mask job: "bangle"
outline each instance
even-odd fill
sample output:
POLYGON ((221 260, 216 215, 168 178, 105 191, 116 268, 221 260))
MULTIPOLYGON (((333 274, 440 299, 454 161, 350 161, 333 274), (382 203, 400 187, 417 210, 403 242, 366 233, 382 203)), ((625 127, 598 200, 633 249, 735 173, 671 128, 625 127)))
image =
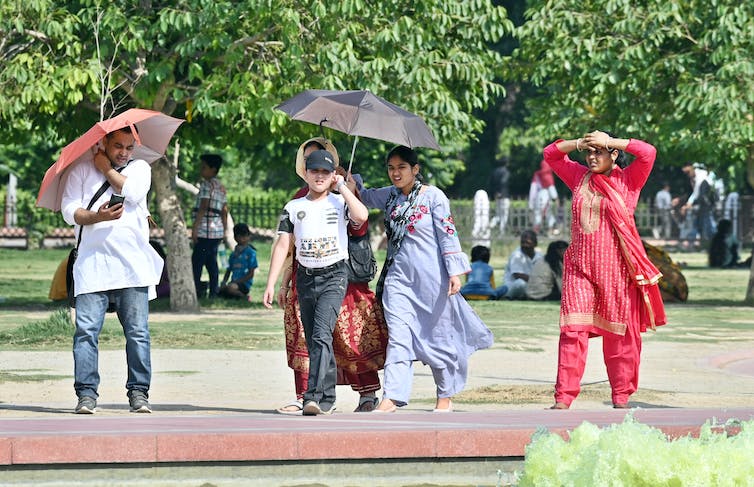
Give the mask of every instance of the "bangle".
POLYGON ((579 153, 582 149, 580 148, 580 144, 582 140, 583 139, 579 138, 576 141, 576 148, 579 153))
POLYGON ((608 152, 611 152, 613 150, 609 147, 608 143, 610 139, 610 137, 608 137, 605 142, 604 146, 605 148, 608 152))

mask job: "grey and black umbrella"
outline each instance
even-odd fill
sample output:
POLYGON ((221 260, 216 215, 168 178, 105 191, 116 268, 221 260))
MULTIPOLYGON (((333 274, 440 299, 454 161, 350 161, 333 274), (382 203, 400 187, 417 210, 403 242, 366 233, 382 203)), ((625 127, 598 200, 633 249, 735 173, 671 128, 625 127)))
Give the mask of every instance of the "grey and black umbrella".
POLYGON ((351 161, 359 137, 366 137, 381 140, 411 147, 424 147, 440 150, 439 144, 422 118, 395 105, 375 95, 367 90, 340 91, 336 90, 306 90, 275 107, 287 114, 293 119, 307 122, 340 131, 346 134, 356 136, 353 147, 351 161))

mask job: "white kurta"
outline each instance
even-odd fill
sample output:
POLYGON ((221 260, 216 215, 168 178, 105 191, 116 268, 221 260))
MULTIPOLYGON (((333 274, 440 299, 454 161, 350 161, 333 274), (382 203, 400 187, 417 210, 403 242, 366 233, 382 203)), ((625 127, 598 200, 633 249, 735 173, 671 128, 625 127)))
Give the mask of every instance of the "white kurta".
MULTIPOLYGON (((125 198, 123 215, 119 219, 84 226, 77 259, 73 270, 75 286, 74 295, 118 289, 149 286, 149 299, 156 297, 155 287, 159 282, 164 262, 149 243, 149 229, 146 197, 151 185, 151 167, 144 160, 132 160, 121 173, 126 179, 121 192, 125 198)), ((80 161, 70 168, 62 198, 61 211, 66 222, 75 225, 77 237, 82 228, 74 222, 74 213, 79 208, 86 208, 94 195, 105 181, 105 177, 99 172, 91 161, 80 161)), ((114 189, 110 186, 90 209, 95 212, 103 203, 109 201, 114 189)))

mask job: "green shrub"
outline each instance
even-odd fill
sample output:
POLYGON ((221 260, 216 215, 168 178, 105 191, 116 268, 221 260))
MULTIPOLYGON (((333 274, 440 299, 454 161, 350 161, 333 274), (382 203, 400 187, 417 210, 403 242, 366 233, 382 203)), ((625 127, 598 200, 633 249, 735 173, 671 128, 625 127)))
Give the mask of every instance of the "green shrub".
POLYGON ((524 470, 519 480, 518 486, 582 486, 589 485, 612 486, 736 486, 750 485, 754 475, 754 421, 740 423, 740 433, 731 436, 713 431, 709 422, 702 427, 699 438, 688 436, 671 440, 660 430, 638 422, 629 414, 623 422, 602 429, 586 421, 571 432, 569 442, 556 434, 541 430, 536 433, 526 451, 524 470))

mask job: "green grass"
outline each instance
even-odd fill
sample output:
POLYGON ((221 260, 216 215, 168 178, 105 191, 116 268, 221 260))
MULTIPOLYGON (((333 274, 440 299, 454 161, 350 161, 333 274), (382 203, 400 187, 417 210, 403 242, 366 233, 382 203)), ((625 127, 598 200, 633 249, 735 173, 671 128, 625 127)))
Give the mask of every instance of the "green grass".
MULTIPOLYGON (((255 242, 260 266, 251 291, 252 301, 201 300, 201 314, 170 313, 168 300, 155 300, 150 305, 152 316, 150 325, 154 348, 277 350, 284 348, 281 309, 268 310, 259 303, 266 280, 270 249, 270 242, 255 242)), ((21 251, 0 249, 0 297, 0 350, 70 350, 73 329, 66 308, 47 299, 50 281, 57 265, 67 254, 67 250, 33 250, 21 251)), ((670 304, 666 306, 669 324, 658 333, 646 335, 646 339, 682 342, 722 342, 737 338, 754 338, 754 315, 743 301, 749 276, 748 269, 719 270, 705 268, 706 256, 701 253, 672 254, 674 261, 686 263, 684 274, 689 285, 689 301, 684 304, 670 304)), ((494 333, 497 346, 507 350, 540 351, 543 338, 552 337, 558 330, 559 307, 557 303, 544 303, 520 301, 474 301, 470 303, 494 333)), ((122 349, 124 342, 120 326, 114 314, 107 314, 101 338, 101 348, 106 349, 122 349)), ((491 258, 496 278, 501 281, 506 256, 503 249, 491 258)), ((378 260, 384 259, 384 252, 379 252, 378 260)))

